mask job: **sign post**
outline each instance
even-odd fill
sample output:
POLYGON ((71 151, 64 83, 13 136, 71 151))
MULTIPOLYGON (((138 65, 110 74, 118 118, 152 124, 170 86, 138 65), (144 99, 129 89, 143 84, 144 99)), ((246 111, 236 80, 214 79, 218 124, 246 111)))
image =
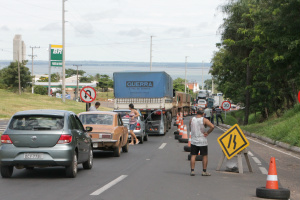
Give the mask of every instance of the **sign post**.
MULTIPOLYGON (((63 53, 62 48, 64 46, 60 45, 51 45, 50 43, 49 48, 49 69, 48 82, 49 80, 48 89, 48 94, 50 97, 51 85, 51 67, 62 67, 62 57, 63 53)), ((63 88, 62 89, 63 91, 63 88)))
POLYGON ((231 106, 231 103, 228 101, 223 101, 221 106, 222 108, 225 112, 225 121, 226 119, 226 111, 230 110, 231 106))
POLYGON ((249 171, 252 172, 252 168, 249 161, 248 154, 247 150, 244 149, 249 146, 249 143, 247 139, 238 125, 239 124, 235 124, 217 139, 222 149, 222 156, 220 160, 218 165, 217 170, 220 170, 221 167, 226 155, 228 161, 236 155, 238 156, 238 161, 239 173, 243 173, 242 158, 242 153, 243 153, 247 163, 249 171))
POLYGON ((85 86, 87 87, 83 87, 80 91, 80 97, 82 101, 86 102, 86 111, 88 111, 90 106, 90 103, 94 101, 96 98, 96 93, 95 89, 89 86, 85 86))

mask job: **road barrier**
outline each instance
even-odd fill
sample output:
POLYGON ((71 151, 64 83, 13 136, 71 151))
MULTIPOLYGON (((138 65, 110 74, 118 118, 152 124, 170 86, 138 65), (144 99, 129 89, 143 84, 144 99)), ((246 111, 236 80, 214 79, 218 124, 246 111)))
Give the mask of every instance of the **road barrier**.
POLYGON ((184 125, 184 129, 182 137, 177 140, 181 143, 188 143, 188 140, 187 129, 186 125, 184 125))
POLYGON ((177 139, 177 140, 182 137, 183 133, 183 128, 184 124, 182 119, 181 122, 179 133, 178 135, 175 135, 175 139, 177 139))
POLYGON ((191 152, 191 131, 189 134, 188 145, 185 145, 184 147, 184 151, 189 152, 191 152))

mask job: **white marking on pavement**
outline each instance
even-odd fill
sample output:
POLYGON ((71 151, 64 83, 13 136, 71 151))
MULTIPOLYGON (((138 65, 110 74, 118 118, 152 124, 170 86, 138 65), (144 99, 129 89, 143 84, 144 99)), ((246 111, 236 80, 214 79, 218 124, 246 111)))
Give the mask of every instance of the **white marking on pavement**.
POLYGON ((267 175, 268 173, 268 172, 265 167, 259 167, 260 170, 262 174, 263 174, 267 175))
POLYGON ((102 193, 108 189, 115 185, 119 182, 126 178, 128 175, 121 175, 121 176, 117 178, 109 183, 102 187, 90 194, 91 195, 98 195, 102 193))
POLYGON ((251 151, 248 151, 248 153, 250 156, 254 156, 253 155, 251 151))
POLYGON ((146 159, 147 161, 151 159, 146 159))
MULTIPOLYGON (((247 135, 247 139, 248 139, 254 142, 262 145, 269 148, 284 154, 295 158, 300 160, 300 157, 295 156, 280 150, 269 146, 263 143, 257 141, 251 138, 250 139, 247 135)), ((227 130, 223 129, 220 129, 222 128, 216 127, 225 132, 227 130)))
POLYGON ((256 157, 252 157, 252 158, 254 161, 256 163, 261 165, 261 161, 256 157))
POLYGON ((162 145, 157 149, 163 149, 166 145, 168 143, 162 143, 162 145))

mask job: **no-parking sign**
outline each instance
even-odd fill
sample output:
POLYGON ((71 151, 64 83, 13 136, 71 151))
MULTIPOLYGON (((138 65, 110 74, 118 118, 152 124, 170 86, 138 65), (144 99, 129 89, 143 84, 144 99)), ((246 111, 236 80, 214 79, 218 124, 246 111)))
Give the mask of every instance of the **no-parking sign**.
POLYGON ((89 103, 93 102, 96 98, 96 93, 95 89, 89 86, 85 86, 87 87, 83 87, 80 91, 80 96, 81 100, 87 103, 89 103))

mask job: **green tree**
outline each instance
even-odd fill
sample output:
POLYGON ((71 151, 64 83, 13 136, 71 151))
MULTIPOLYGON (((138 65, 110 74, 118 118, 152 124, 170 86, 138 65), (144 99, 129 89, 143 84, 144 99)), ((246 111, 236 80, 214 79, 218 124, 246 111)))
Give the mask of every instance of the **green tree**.
POLYGON ((34 86, 34 92, 35 94, 46 95, 48 94, 48 91, 46 87, 41 86, 37 85, 38 86, 34 86))
MULTIPOLYGON (((60 75, 58 73, 54 73, 52 74, 51 75, 51 82, 59 82, 60 80, 60 75)), ((40 82, 48 82, 49 81, 48 77, 41 76, 39 80, 37 81, 40 82)))
MULTIPOLYGON (((179 78, 176 78, 173 82, 173 88, 175 91, 184 92, 185 90, 185 86, 184 88, 185 82, 185 80, 181 78, 177 77, 179 78)), ((187 89, 187 93, 192 94, 193 94, 193 91, 188 88, 187 89)))
MULTIPOLYGON (((77 70, 75 69, 73 69, 69 68, 65 70, 66 78, 70 77, 74 75, 77 75, 77 70)), ((79 75, 83 76, 86 72, 82 70, 78 70, 78 74, 79 75)))
POLYGON ((101 91, 107 91, 108 88, 113 88, 113 81, 109 76, 104 74, 105 75, 100 75, 100 79, 99 77, 97 86, 103 90, 101 91))

